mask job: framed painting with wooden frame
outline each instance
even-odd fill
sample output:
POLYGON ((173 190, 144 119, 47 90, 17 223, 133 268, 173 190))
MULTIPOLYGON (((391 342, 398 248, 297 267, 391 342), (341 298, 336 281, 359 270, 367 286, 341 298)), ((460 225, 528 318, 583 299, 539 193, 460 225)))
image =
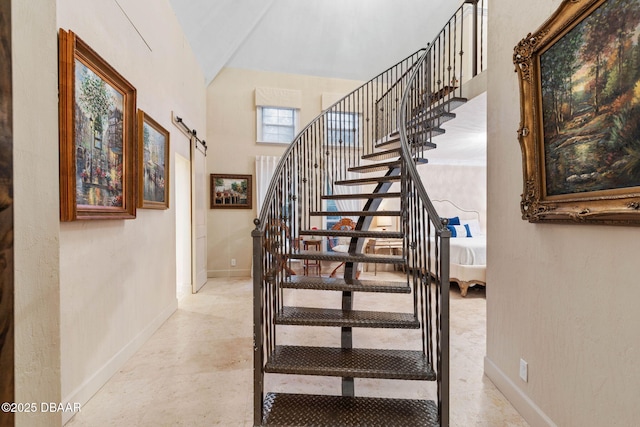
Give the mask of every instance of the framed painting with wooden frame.
POLYGON ((139 160, 138 179, 138 208, 169 209, 169 161, 170 133, 143 111, 138 109, 138 156, 139 160))
POLYGON ((640 225, 640 43, 640 0, 565 0, 541 28, 525 37, 515 48, 513 58, 520 84, 521 123, 518 134, 523 156, 524 181, 521 208, 523 219, 533 222, 558 222, 624 225, 640 225))
POLYGON ((91 48, 72 32, 61 29, 59 33, 59 51, 60 191, 60 221, 70 221, 88 219, 131 219, 136 217, 136 162, 135 127, 136 89, 91 48))
POLYGON ((211 192, 210 203, 210 209, 252 209, 252 175, 210 174, 210 190, 211 192))
POLYGON ((0 234, 2 238, 0 242, 0 400, 3 412, 0 416, 0 426, 5 427, 15 426, 15 407, 16 403, 15 382, 16 363, 15 328, 17 316, 15 307, 14 238, 14 212, 13 197, 14 191, 13 178, 14 174, 13 125, 12 50, 11 1, 5 0, 0 0, 0 234))

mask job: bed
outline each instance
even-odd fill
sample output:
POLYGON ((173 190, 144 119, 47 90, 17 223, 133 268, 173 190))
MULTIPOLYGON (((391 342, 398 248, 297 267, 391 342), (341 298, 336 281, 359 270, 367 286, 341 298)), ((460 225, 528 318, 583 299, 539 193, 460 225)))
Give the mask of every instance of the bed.
POLYGON ((469 287, 476 285, 486 286, 486 236, 481 225, 479 211, 461 208, 449 200, 432 200, 435 207, 441 217, 449 218, 453 236, 450 240, 450 281, 458 284, 462 297, 466 296, 469 287))

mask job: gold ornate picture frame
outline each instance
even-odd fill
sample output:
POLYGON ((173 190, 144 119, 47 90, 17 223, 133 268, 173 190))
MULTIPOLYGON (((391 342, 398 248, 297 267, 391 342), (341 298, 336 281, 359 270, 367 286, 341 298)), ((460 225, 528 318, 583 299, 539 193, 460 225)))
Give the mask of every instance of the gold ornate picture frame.
POLYGON ((521 205, 523 219, 533 222, 560 222, 628 225, 640 225, 640 30, 640 0, 565 0, 545 24, 533 34, 528 34, 514 49, 513 59, 520 84, 521 122, 518 135, 523 157, 523 191, 521 205))
POLYGON ((60 214, 61 221, 71 221, 85 219, 132 219, 136 217, 136 114, 136 89, 91 48, 71 31, 59 30, 59 76, 60 214))

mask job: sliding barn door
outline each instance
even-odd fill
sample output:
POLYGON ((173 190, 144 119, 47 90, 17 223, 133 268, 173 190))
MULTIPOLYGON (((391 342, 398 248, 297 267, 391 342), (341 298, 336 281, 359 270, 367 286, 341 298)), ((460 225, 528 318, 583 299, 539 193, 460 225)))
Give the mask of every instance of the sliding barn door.
POLYGON ((192 252, 193 271, 192 282, 192 290, 194 294, 207 282, 207 235, 206 216, 207 212, 206 171, 206 147, 199 142, 196 138, 192 138, 192 156, 192 210, 193 234, 192 243, 193 247, 192 252))

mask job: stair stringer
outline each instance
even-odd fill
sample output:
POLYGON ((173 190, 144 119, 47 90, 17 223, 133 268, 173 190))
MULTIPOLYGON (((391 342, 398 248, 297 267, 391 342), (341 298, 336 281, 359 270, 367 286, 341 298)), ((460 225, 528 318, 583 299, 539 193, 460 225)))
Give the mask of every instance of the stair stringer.
MULTIPOLYGON (((372 198, 367 200, 362 210, 364 212, 377 212, 383 199, 377 198, 372 198)), ((356 223, 356 230, 370 230, 371 224, 373 220, 372 216, 361 215, 356 223)), ((358 267, 358 263, 348 262, 345 265, 344 279, 355 279, 356 277, 358 267)), ((349 252, 352 253, 361 253, 362 251, 365 239, 363 238, 352 238, 350 243, 349 252)), ((376 187, 372 192, 372 194, 386 194, 394 183, 392 182, 383 182, 376 185, 376 187)), ((399 176, 401 172, 401 167, 392 167, 386 172, 384 176, 399 176)))

